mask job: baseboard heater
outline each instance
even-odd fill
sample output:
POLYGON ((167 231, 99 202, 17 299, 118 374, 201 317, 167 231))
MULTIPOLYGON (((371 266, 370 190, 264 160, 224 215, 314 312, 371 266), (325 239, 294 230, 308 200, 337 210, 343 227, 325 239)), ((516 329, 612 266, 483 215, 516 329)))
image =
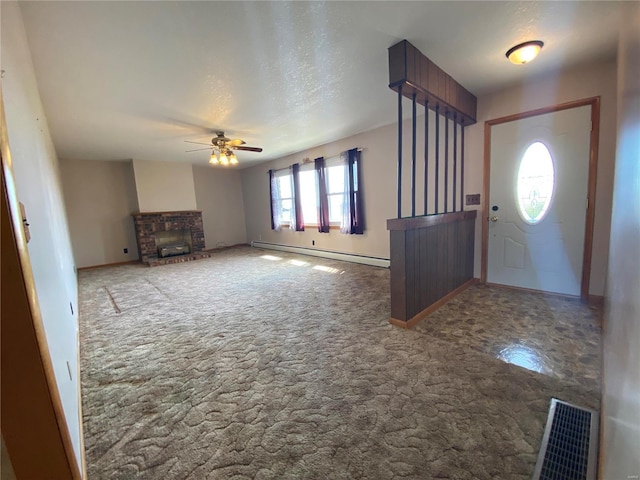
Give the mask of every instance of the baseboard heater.
POLYGON ((552 399, 546 426, 536 466, 532 480, 595 480, 597 471, 597 453, 599 412, 583 408, 556 399, 552 399))
POLYGON ((360 255, 323 250, 292 246, 256 241, 252 241, 251 244, 252 247, 276 250, 325 258, 363 264, 385 268, 389 268, 391 260, 382 258, 360 255))

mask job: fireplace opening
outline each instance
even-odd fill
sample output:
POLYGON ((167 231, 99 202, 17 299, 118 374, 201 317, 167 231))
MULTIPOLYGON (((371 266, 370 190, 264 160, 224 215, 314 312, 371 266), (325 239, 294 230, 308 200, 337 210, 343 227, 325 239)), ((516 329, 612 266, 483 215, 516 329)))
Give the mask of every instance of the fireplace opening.
POLYGON ((173 230, 158 232, 156 232, 155 237, 156 245, 159 259, 178 255, 183 255, 191 253, 192 248, 191 241, 191 232, 187 229, 183 229, 181 230, 173 230))

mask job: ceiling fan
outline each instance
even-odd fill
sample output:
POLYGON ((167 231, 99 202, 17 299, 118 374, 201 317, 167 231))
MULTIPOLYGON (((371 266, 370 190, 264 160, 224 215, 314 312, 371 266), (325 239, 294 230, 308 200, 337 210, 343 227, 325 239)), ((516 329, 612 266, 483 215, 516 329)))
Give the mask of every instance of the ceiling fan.
POLYGON ((263 148, 244 146, 245 142, 240 139, 230 139, 226 137, 222 131, 216 131, 217 136, 212 138, 210 144, 185 140, 186 143, 189 143, 208 146, 205 148, 200 148, 186 151, 187 153, 192 152, 206 150, 211 150, 211 154, 209 162, 212 164, 233 165, 238 163, 237 157, 233 151, 237 150, 257 152, 262 152, 263 148))

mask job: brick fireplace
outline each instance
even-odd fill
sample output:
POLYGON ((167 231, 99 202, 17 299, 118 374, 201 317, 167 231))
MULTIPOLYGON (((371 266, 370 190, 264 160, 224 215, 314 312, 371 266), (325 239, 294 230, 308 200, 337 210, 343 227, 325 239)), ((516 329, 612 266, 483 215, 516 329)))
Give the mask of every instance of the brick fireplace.
POLYGON ((142 212, 133 214, 134 224, 140 261, 149 266, 177 263, 209 257, 208 253, 204 251, 205 243, 201 211, 176 211, 172 212, 142 212), (168 250, 184 251, 188 253, 163 257, 159 254, 168 250))

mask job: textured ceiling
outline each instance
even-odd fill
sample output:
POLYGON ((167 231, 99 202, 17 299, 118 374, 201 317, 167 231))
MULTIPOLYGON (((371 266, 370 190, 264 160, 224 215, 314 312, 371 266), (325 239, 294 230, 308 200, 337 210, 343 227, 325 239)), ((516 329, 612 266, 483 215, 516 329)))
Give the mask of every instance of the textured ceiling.
POLYGON ((22 2, 21 7, 40 90, 59 158, 95 160, 129 159, 179 161, 206 165, 208 152, 184 153, 189 147, 183 140, 209 142, 214 130, 224 130, 230 138, 242 137, 248 145, 264 147, 263 153, 238 152, 241 167, 286 155, 396 121, 396 96, 388 89, 387 48, 405 38, 477 96, 564 66, 615 56, 619 20, 627 4, 614 2, 354 2, 22 2), (526 66, 513 66, 503 54, 512 45, 533 38, 546 42, 539 58, 526 66))

